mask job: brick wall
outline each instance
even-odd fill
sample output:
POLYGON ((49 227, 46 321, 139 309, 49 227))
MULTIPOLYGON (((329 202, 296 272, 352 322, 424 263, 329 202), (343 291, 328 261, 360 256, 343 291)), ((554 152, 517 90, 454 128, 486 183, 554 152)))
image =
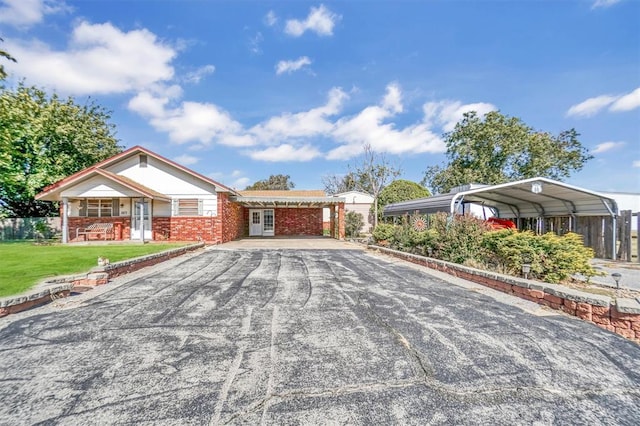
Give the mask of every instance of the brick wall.
POLYGON ((228 242, 242 237, 248 235, 248 210, 238 204, 234 203, 229 200, 229 195, 225 193, 218 193, 218 210, 224 219, 221 224, 222 228, 222 242, 228 242), (245 212, 246 210, 247 217, 245 221, 245 212), (247 231, 245 235, 245 227, 247 228, 247 231))
POLYGON ((69 232, 68 237, 71 242, 80 241, 103 240, 104 238, 102 234, 96 234, 76 237, 77 229, 83 229, 94 223, 114 223, 114 240, 126 240, 130 239, 130 233, 131 221, 130 217, 69 217, 68 220, 69 232))
POLYGON ((640 303, 632 299, 625 299, 619 298, 614 301, 611 297, 582 292, 556 284, 551 284, 493 273, 443 261, 376 246, 369 247, 398 258, 421 265, 510 294, 556 309, 590 322, 604 329, 640 343, 640 303))
MULTIPOLYGON (((323 208, 277 208, 274 213, 275 215, 275 235, 302 235, 321 236, 323 233, 323 208)), ((247 222, 248 224, 248 215, 247 222)))

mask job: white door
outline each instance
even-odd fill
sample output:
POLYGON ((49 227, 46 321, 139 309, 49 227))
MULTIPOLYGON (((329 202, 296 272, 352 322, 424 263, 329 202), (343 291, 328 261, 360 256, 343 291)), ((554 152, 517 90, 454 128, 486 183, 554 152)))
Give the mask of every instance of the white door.
POLYGON ((137 199, 132 200, 131 240, 139 240, 142 227, 144 227, 144 240, 152 240, 150 206, 150 202, 145 200, 137 199), (142 215, 144 220, 141 220, 141 205, 143 209, 142 215))
POLYGON ((250 210, 249 219, 249 236, 263 236, 263 210, 250 210))
POLYGON ((265 236, 274 236, 274 210, 263 210, 263 230, 262 234, 265 236))

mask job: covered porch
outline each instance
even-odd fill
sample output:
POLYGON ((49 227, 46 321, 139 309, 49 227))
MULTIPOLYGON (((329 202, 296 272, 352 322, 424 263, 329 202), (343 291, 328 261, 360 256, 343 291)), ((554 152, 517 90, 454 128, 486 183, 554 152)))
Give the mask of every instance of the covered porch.
POLYGON ((327 197, 323 191, 241 191, 239 195, 231 197, 231 201, 242 206, 242 221, 243 235, 251 237, 308 236, 323 236, 323 209, 328 207, 330 214, 330 223, 329 236, 336 239, 345 239, 345 199, 336 197, 327 197))

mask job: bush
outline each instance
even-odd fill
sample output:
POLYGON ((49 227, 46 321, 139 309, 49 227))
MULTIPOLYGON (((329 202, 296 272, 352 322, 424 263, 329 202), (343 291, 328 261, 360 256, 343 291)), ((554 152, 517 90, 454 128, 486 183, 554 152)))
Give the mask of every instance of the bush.
POLYGON ((483 236, 489 229, 488 225, 483 221, 468 214, 464 215, 460 215, 450 216, 445 213, 437 213, 432 220, 432 228, 436 233, 434 248, 436 256, 441 259, 455 263, 462 264, 471 261, 481 262, 487 257, 483 246, 483 236))
POLYGON ((383 242, 385 241, 390 243, 394 236, 395 230, 395 226, 391 224, 379 223, 375 228, 372 234, 375 242, 383 242))
POLYGON ((348 237, 358 237, 360 230, 364 224, 364 220, 363 215, 357 212, 351 211, 347 211, 345 218, 345 231, 348 237))
POLYGON ((551 233, 536 235, 530 231, 520 232, 513 230, 501 230, 484 234, 483 245, 489 254, 488 263, 495 268, 499 268, 513 275, 521 275, 522 263, 530 263, 531 267, 530 277, 549 282, 563 282, 576 272, 590 278, 598 273, 589 263, 594 254, 592 249, 584 246, 581 235, 570 233, 561 236, 551 233))

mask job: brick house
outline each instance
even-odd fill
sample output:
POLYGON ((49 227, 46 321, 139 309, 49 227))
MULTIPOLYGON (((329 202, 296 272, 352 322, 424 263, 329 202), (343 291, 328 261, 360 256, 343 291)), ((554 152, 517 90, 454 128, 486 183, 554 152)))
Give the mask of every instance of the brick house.
POLYGON ((61 202, 62 240, 68 242, 107 238, 106 234, 85 231, 97 225, 109 227, 109 240, 203 241, 214 244, 221 243, 248 236, 269 236, 322 235, 323 208, 331 210, 332 225, 330 235, 335 238, 344 238, 344 199, 326 196, 323 191, 237 191, 137 145, 95 165, 76 173, 45 188, 35 199, 61 202))

